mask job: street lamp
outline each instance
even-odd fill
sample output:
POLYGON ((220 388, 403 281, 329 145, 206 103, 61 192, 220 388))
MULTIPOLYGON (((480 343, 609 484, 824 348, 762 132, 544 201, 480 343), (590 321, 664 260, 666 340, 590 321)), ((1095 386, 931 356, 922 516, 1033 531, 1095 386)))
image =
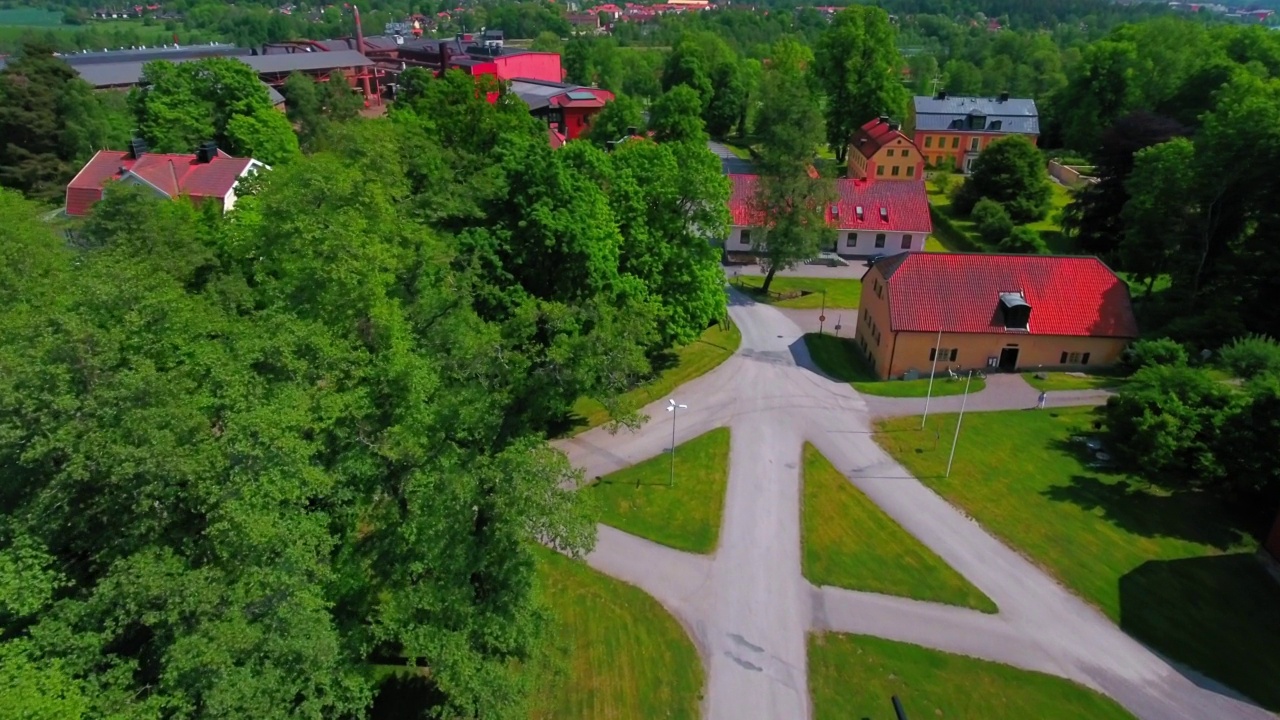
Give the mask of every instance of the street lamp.
POLYGON ((687 409, 689 406, 682 404, 677 404, 673 398, 669 398, 669 404, 666 409, 672 415, 672 429, 671 452, 669 487, 673 487, 674 483, 674 466, 676 443, 676 421, 677 409, 687 409))

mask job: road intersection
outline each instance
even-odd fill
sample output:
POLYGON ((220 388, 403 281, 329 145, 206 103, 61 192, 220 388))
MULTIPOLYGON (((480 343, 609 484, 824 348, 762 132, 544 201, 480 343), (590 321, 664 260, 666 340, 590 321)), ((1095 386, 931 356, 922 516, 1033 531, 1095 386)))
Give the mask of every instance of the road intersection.
MULTIPOLYGON (((807 678, 806 639, 810 632, 833 631, 866 634, 1000 662, 1067 678, 1106 694, 1144 720, 1274 720, 1274 716, 1205 679, 1175 667, 1120 630, 1100 612, 1072 594, 1019 553, 1006 546, 913 477, 873 441, 872 415, 917 414, 916 400, 869 399, 819 373, 808 356, 799 326, 779 311, 734 292, 729 313, 743 334, 740 350, 717 369, 677 389, 675 398, 690 407, 679 417, 679 442, 724 425, 731 429, 730 474, 718 549, 708 557, 683 553, 602 525, 589 565, 649 592, 680 620, 693 637, 708 673, 703 715, 714 720, 754 718, 787 720, 811 717, 807 678), (879 507, 992 599, 999 614, 809 584, 801 572, 800 521, 800 459, 804 441, 811 442, 879 507)), ((671 444, 664 399, 643 410, 653 419, 635 431, 592 430, 558 444, 590 480, 664 452, 671 444)), ((984 393, 970 398, 970 409, 1026 408, 1021 392, 1008 391, 974 404, 984 393)), ((1099 402, 1105 395, 1084 393, 1056 398, 1056 404, 1099 402)), ((945 412, 954 398, 942 398, 932 407, 945 412)))

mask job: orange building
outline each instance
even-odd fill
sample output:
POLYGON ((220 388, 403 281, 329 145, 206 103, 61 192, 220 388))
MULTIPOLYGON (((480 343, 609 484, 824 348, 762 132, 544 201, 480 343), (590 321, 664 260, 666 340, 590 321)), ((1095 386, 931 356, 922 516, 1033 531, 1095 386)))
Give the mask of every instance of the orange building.
POLYGON ((1006 136, 1017 134, 1027 136, 1034 145, 1039 135, 1038 112, 1034 99, 1009 98, 1008 92, 994 98, 947 96, 945 90, 932 97, 918 96, 914 98, 911 121, 913 137, 928 166, 970 172, 972 163, 991 142, 1006 136))
POLYGON ((866 123, 856 132, 851 140, 847 154, 848 162, 848 177, 859 179, 898 180, 918 180, 923 178, 924 162, 920 151, 909 137, 902 133, 898 124, 891 122, 887 116, 882 116, 866 123))
POLYGON ((854 340, 880 378, 900 378, 913 371, 927 377, 936 356, 938 368, 1017 370, 1078 368, 1110 365, 1117 361, 1129 342, 1138 336, 1127 285, 1096 257, 907 252, 876 261, 863 279, 861 306, 854 340))

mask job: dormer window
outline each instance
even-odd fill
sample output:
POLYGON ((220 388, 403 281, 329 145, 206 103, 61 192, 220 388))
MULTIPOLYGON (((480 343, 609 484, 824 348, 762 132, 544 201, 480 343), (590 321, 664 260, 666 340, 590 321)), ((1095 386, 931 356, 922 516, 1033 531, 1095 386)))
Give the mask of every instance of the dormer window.
POLYGON ((830 212, 833 218, 839 218, 839 206, 836 204, 830 204, 830 212))
POLYGON ((855 207, 855 212, 857 220, 862 221, 864 218, 864 211, 863 206, 859 205, 855 207))
POLYGON ((1029 320, 1032 309, 1021 290, 1013 292, 1003 292, 999 294, 1000 309, 1005 329, 1025 331, 1029 330, 1029 320))
POLYGON ((889 213, 887 207, 879 207, 880 218, 882 222, 888 222, 889 218, 889 213))

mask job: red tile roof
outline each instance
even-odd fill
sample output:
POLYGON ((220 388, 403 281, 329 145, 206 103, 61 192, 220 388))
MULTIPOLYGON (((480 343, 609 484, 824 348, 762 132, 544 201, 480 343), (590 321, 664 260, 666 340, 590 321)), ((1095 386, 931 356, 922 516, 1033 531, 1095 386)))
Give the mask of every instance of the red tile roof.
POLYGON ((909 252, 879 260, 872 268, 887 279, 891 330, 896 331, 978 333, 995 333, 1133 338, 1139 336, 1127 286, 1104 263, 1093 257, 909 252), (1006 330, 1000 311, 999 294, 1019 291, 1032 308, 1028 330, 1006 330))
POLYGON ((875 118, 863 125, 855 132, 850 145, 866 158, 871 159, 878 150, 892 141, 899 138, 911 142, 910 138, 897 129, 892 129, 892 123, 883 121, 879 118, 875 118))
MULTIPOLYGON (((926 191, 922 181, 883 181, 856 179, 840 179, 835 181, 836 203, 826 209, 827 225, 839 230, 930 233, 932 229, 926 191)), ((753 207, 758 184, 758 176, 734 174, 729 176, 732 187, 730 206, 733 226, 759 226, 763 224, 763 215, 753 207)))
POLYGON ((134 160, 128 152, 103 150, 97 153, 67 186, 67 214, 77 216, 86 214, 91 206, 102 198, 103 189, 107 182, 133 175, 170 197, 186 194, 194 199, 212 198, 221 201, 233 187, 252 160, 248 158, 234 158, 220 151, 209 163, 198 163, 195 155, 146 153, 134 160))

